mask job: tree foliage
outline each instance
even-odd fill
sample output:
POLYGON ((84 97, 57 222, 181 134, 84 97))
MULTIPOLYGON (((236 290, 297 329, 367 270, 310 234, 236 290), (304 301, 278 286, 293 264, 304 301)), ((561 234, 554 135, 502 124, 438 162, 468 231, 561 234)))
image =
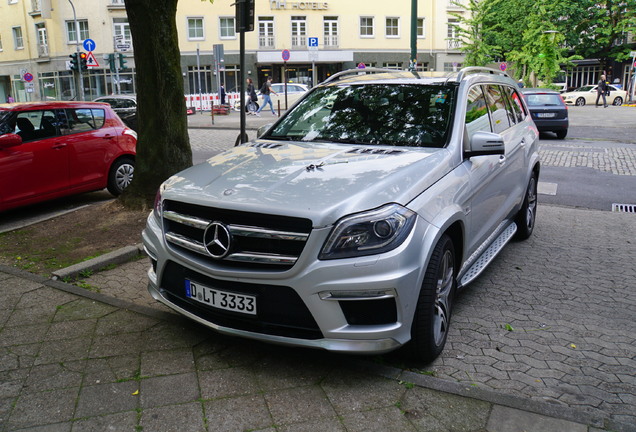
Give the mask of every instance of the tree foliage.
POLYGON ((611 59, 620 61, 626 59, 631 49, 624 43, 628 32, 636 32, 636 0, 576 0, 470 0, 464 7, 471 13, 454 14, 460 21, 459 38, 464 46, 464 51, 468 65, 480 65, 498 61, 515 62, 517 75, 527 80, 533 71, 540 79, 549 82, 563 65, 567 66, 571 60, 582 58, 599 58, 603 64, 611 59))

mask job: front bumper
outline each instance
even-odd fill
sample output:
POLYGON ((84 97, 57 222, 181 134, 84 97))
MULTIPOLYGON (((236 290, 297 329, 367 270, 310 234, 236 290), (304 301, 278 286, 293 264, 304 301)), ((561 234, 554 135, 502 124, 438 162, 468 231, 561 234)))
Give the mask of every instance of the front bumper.
POLYGON ((412 321, 423 276, 423 268, 428 259, 426 239, 436 234, 434 228, 419 218, 406 242, 393 251, 380 255, 347 259, 319 261, 316 257, 330 229, 313 230, 298 263, 291 269, 281 272, 237 271, 210 268, 209 264, 186 259, 166 245, 155 217, 151 214, 143 234, 144 245, 152 261, 149 276, 148 290, 152 297, 185 316, 221 333, 279 344, 365 354, 389 352, 410 341, 412 321), (221 311, 185 298, 184 279, 189 279, 227 291, 256 296, 259 304, 259 315, 255 317, 233 312, 221 311))

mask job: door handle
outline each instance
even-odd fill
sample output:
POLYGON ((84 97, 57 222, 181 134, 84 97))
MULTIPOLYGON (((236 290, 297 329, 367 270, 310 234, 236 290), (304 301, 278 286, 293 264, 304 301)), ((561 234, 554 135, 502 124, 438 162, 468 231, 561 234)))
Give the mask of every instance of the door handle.
POLYGON ((522 138, 520 142, 520 146, 523 147, 525 147, 526 143, 526 142, 525 138, 522 138))
POLYGON ((57 144, 52 146, 52 149, 58 150, 57 149, 65 148, 68 145, 65 143, 61 143, 63 144, 57 144))
POLYGON ((114 138, 114 136, 110 135, 106 135, 101 138, 106 140, 107 139, 109 140, 114 138))

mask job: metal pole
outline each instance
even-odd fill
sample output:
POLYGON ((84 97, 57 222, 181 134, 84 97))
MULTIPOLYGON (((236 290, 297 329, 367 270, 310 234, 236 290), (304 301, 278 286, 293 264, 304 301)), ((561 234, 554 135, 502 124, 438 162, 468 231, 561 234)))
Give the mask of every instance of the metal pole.
POLYGON ((79 45, 80 33, 79 23, 77 20, 75 8, 72 0, 68 0, 72 8, 75 27, 76 29, 76 49, 78 66, 79 85, 80 93, 77 98, 81 101, 84 101, 84 97, 83 76, 81 66, 80 57, 79 59, 80 51, 79 45))
POLYGON ((417 0, 411 0, 411 38, 410 42, 411 44, 411 52, 409 66, 409 71, 415 71, 417 63, 417 0))
MULTIPOLYGON (((240 142, 242 143, 246 142, 245 135, 246 124, 245 99, 245 31, 243 27, 240 32, 240 64, 239 79, 240 83, 238 87, 240 91, 240 142)), ((243 4, 244 0, 237 0, 237 3, 242 2, 243 4)), ((240 6, 237 4, 236 7, 240 6)))
MULTIPOLYGON (((200 107, 199 107, 201 115, 203 114, 203 105, 201 80, 200 59, 200 55, 199 44, 197 44, 196 56, 197 64, 197 74, 199 99, 200 107)), ((212 112, 213 110, 214 100, 213 102, 212 100, 212 112)))

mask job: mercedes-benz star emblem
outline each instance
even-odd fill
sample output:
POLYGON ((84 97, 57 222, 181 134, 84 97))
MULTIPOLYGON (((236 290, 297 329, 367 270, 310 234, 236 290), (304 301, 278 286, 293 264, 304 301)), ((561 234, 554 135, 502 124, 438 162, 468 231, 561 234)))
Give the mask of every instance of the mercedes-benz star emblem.
POLYGON ((215 221, 208 225, 204 233, 203 242, 206 250, 210 256, 216 259, 221 259, 227 255, 230 249, 231 239, 230 233, 226 226, 220 222, 215 221))

